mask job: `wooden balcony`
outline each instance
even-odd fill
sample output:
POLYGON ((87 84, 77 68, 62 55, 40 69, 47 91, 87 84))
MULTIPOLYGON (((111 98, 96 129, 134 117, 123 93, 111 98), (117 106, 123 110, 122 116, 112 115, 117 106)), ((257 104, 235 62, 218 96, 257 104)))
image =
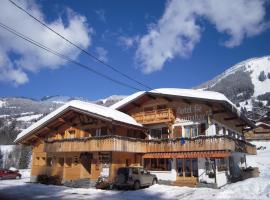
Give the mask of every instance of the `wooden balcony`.
POLYGON ((242 152, 250 154, 256 154, 256 147, 247 142, 239 140, 234 139, 227 136, 222 136, 200 137, 188 139, 189 138, 184 139, 184 145, 183 140, 179 138, 175 139, 147 140, 137 139, 113 135, 108 136, 75 139, 57 140, 49 142, 45 142, 44 149, 45 152, 81 152, 114 151, 124 152, 141 153, 148 153, 171 152, 180 152, 203 151, 219 151, 223 150, 231 152, 242 152))
POLYGON ((137 113, 131 115, 138 123, 145 124, 164 123, 162 122, 171 122, 175 120, 175 116, 173 110, 169 108, 165 108, 167 109, 161 109, 150 111, 141 112, 137 113))

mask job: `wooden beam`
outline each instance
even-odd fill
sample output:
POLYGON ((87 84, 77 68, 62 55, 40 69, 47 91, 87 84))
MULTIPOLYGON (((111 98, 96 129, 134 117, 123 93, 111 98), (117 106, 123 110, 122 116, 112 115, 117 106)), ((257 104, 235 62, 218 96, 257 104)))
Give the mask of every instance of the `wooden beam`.
POLYGON ((234 120, 238 118, 238 117, 235 116, 233 117, 224 118, 225 121, 234 120))
POLYGON ((190 101, 186 99, 182 99, 185 103, 190 104, 191 104, 191 101, 190 101))
POLYGON ((212 111, 213 115, 214 114, 226 113, 226 110, 216 110, 212 111))

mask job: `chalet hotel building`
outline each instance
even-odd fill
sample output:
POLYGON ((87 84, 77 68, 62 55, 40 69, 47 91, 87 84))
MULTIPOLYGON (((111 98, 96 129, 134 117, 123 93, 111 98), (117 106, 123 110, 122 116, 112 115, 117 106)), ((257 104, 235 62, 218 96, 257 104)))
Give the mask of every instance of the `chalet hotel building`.
POLYGON ((149 91, 137 92, 109 107, 102 106, 77 100, 69 102, 46 116, 20 133, 15 142, 21 144, 32 146, 32 158, 31 181, 36 181, 38 175, 59 175, 64 182, 86 179, 94 183, 100 176, 105 176, 113 182, 118 167, 137 165, 143 166, 152 173, 157 175, 159 180, 175 185, 186 185, 190 186, 203 185, 210 185, 214 187, 221 187, 240 177, 243 170, 247 167, 246 160, 246 154, 256 154, 256 148, 245 140, 244 133, 247 127, 254 128, 254 124, 248 119, 222 94, 215 92, 188 89, 162 88, 149 91))

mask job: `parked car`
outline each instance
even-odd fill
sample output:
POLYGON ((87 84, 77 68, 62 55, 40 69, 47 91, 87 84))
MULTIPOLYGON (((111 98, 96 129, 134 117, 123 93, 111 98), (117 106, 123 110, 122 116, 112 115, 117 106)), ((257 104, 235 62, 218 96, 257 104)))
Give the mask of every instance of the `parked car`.
POLYGON ((150 186, 156 184, 158 179, 157 179, 156 175, 151 174, 146 170, 141 167, 122 167, 118 169, 116 178, 114 184, 115 187, 117 188, 121 188, 125 187, 132 188, 136 190, 142 187, 143 186, 150 186))
POLYGON ((9 170, 5 169, 0 169, 0 180, 7 179, 20 179, 22 175, 20 174, 18 170, 16 171, 9 170))

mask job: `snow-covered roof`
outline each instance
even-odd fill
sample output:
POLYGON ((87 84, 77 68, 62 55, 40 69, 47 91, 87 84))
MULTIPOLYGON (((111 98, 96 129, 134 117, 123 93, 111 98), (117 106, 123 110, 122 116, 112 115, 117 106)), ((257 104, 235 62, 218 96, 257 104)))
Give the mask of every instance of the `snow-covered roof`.
POLYGON ((130 116, 126 114, 111 108, 87 102, 85 102, 77 100, 73 100, 65 104, 38 121, 26 129, 25 129, 20 133, 18 135, 15 141, 16 142, 20 140, 20 139, 36 130, 52 119, 62 114, 68 110, 73 108, 81 110, 89 114, 90 115, 96 115, 116 121, 136 126, 142 127, 142 125, 136 122, 136 120, 130 116))
POLYGON ((131 95, 111 106, 111 108, 115 109, 119 109, 131 102, 137 99, 146 93, 150 94, 154 94, 165 95, 182 97, 191 98, 203 99, 207 100, 224 101, 230 104, 234 107, 236 108, 234 104, 227 98, 222 94, 217 92, 211 91, 207 91, 196 89, 189 89, 171 88, 158 88, 160 89, 155 89, 148 92, 142 91, 143 92, 138 92, 131 95))
POLYGON ((125 98, 110 106, 110 108, 115 109, 117 109, 127 104, 132 101, 133 101, 138 98, 142 96, 142 95, 146 93, 145 91, 139 91, 141 92, 137 92, 129 96, 128 96, 125 98))

